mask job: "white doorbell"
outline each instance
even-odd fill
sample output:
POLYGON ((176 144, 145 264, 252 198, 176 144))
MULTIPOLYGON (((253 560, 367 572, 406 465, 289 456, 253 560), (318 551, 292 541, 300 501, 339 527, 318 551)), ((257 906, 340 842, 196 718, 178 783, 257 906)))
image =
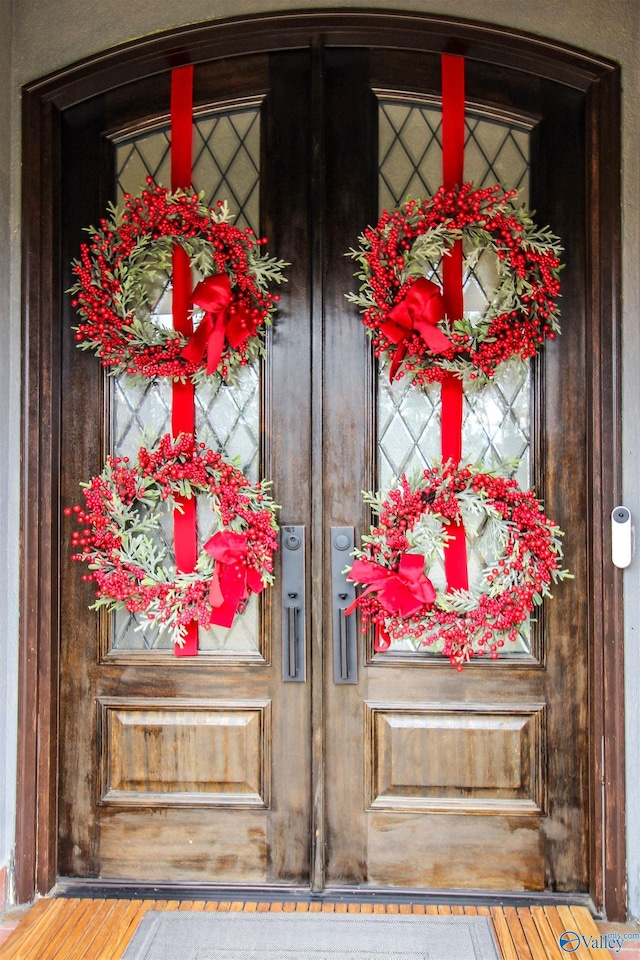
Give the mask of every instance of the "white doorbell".
POLYGON ((626 568, 631 562, 633 550, 633 533, 630 510, 623 506, 614 507, 611 515, 612 529, 612 563, 619 568, 626 568))

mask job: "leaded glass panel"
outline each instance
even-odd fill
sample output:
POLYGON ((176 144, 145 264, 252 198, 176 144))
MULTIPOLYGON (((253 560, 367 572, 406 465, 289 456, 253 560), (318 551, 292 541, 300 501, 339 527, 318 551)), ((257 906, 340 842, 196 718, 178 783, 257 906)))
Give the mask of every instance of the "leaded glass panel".
MULTIPOLYGON (((491 466, 514 461, 514 474, 523 487, 531 486, 531 427, 532 385, 530 364, 511 361, 501 366, 490 383, 465 393, 463 417, 463 461, 491 466)), ((379 105, 379 211, 399 206, 409 196, 420 199, 433 195, 442 183, 441 111, 439 107, 382 100, 379 105)), ((404 378, 390 385, 386 372, 378 377, 377 421, 378 425, 378 488, 389 491, 403 472, 409 476, 440 460, 440 385, 433 385, 426 390, 415 389, 404 378)), ((518 189, 520 202, 528 204, 529 176, 529 129, 467 113, 464 177, 478 188, 499 183, 506 189, 518 189)), ((495 290, 495 267, 489 252, 483 252, 473 264, 465 263, 464 282, 465 313, 482 315, 495 290)), ((481 581, 483 568, 493 561, 490 538, 470 520, 466 525, 470 589, 481 581)), ((522 629, 516 652, 530 651, 530 628, 528 624, 522 629)), ((436 586, 444 586, 444 569, 436 569, 429 572, 436 586)), ((437 279, 439 264, 433 263, 433 276, 437 279)))
MULTIPOLYGON (((258 107, 199 116, 194 123, 193 189, 204 192, 204 200, 212 207, 218 199, 226 199, 235 216, 233 222, 241 228, 249 227, 259 233, 259 186, 260 116, 258 107)), ((260 448, 259 435, 260 389, 258 364, 241 369, 237 382, 230 387, 213 382, 199 386, 196 392, 196 428, 198 439, 229 458, 238 457, 242 471, 253 481, 258 481, 260 448)), ((134 458, 141 443, 154 445, 163 434, 171 431, 171 383, 167 380, 137 385, 125 376, 112 378, 111 411, 111 449, 114 455, 134 458)), ((168 127, 116 145, 117 195, 120 203, 124 193, 138 194, 148 176, 164 186, 170 183, 170 144, 168 127)), ((238 652, 259 650, 259 602, 252 596, 243 615, 237 615, 231 629, 215 628, 199 631, 200 652, 238 652)), ((172 650, 171 636, 148 627, 139 631, 136 616, 120 610, 113 618, 112 650, 172 650)), ((170 276, 153 294, 154 307, 152 315, 157 323, 172 324, 170 276)), ((198 540, 201 545, 213 533, 213 519, 205 498, 200 498, 197 506, 198 540)), ((166 548, 168 569, 173 565, 173 523, 171 510, 165 508, 158 540, 166 548)))

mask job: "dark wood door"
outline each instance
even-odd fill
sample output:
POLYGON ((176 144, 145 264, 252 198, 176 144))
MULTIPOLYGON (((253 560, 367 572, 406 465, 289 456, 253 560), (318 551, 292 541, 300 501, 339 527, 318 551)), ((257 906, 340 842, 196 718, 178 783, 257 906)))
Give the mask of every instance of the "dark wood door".
MULTIPOLYGON (((92 593, 67 562, 63 580, 63 603, 60 864, 61 875, 137 880, 307 883, 310 871, 310 683, 282 682, 281 601, 278 585, 251 604, 231 629, 202 632, 198 659, 175 658, 170 638, 152 631, 140 634, 135 618, 124 613, 100 618, 86 609, 92 593)), ((291 324, 291 310, 304 311, 305 292, 293 276, 268 363, 245 370, 236 387, 197 390, 197 437, 232 457, 238 456, 246 474, 275 476, 284 518, 309 525, 311 498, 306 466, 310 460, 309 397, 286 375, 309 356, 309 324, 291 324)), ((64 199, 66 261, 80 241, 80 226, 95 220, 107 198, 141 190, 148 174, 167 185, 171 177, 167 149, 170 74, 160 82, 96 100, 66 115, 64 135, 67 144, 64 199), (78 167, 94 170, 83 186, 78 167)), ((197 72, 194 95, 198 116, 194 138, 194 184, 213 204, 220 196, 229 200, 240 227, 268 222, 276 203, 272 161, 261 165, 261 154, 280 132, 272 128, 267 57, 249 58, 238 73, 219 63, 197 72)), ((95 359, 78 353, 67 326, 64 348, 64 443, 68 458, 63 480, 63 500, 76 501, 79 481, 97 472, 106 452, 134 456, 144 434, 152 442, 170 430, 171 388, 165 381, 136 388, 126 379, 104 380, 95 359)), ((295 230, 305 237, 304 180, 288 189, 298 196, 297 226, 290 221, 291 236, 279 255, 294 260, 295 230)), ((208 523, 206 509, 197 519, 201 540, 208 523)))
MULTIPOLYGON (((463 434, 463 463, 524 454, 530 476, 520 467, 521 483, 534 484, 548 511, 566 532, 566 560, 576 579, 560 585, 517 652, 492 663, 476 662, 457 673, 435 657, 400 649, 375 654, 371 636, 361 640, 358 685, 337 686, 326 675, 326 882, 437 889, 458 888, 587 890, 587 621, 585 486, 587 424, 579 387, 585 378, 583 171, 580 146, 584 134, 581 95, 471 61, 466 67, 468 103, 465 176, 482 186, 500 181, 522 191, 539 218, 562 236, 567 267, 563 275, 563 336, 545 348, 525 381, 501 371, 493 385, 466 400, 463 434)), ((366 142, 375 157, 380 206, 440 183, 439 59, 383 53, 360 63, 360 84, 346 72, 346 55, 336 53, 326 81, 325 108, 331 138, 343 148, 326 150, 327 211, 324 378, 324 463, 335 467, 325 493, 325 529, 343 523, 367 529, 359 490, 385 487, 398 472, 424 465, 420 453, 438 455, 439 429, 426 402, 418 404, 412 391, 389 389, 385 378, 375 376, 357 324, 342 302, 352 264, 340 258, 363 219, 367 203, 334 219, 344 188, 352 197, 372 173, 363 158, 366 142), (377 123, 366 125, 372 104, 377 123)), ((469 306, 477 293, 471 275, 464 286, 469 306)))
MULTIPOLYGON (((408 649, 375 654, 370 637, 358 642, 358 683, 335 684, 332 657, 331 528, 345 526, 365 534, 370 521, 360 491, 387 484, 403 468, 430 456, 438 403, 417 410, 411 398, 384 386, 358 317, 343 295, 355 285, 346 252, 382 205, 437 188, 439 57, 395 52, 317 48, 197 66, 195 92, 207 188, 232 193, 243 217, 256 217, 255 188, 239 188, 227 163, 232 155, 258 168, 260 225, 274 253, 292 262, 265 362, 250 385, 206 397, 199 426, 232 453, 237 440, 248 463, 272 478, 283 524, 304 524, 306 532, 306 683, 283 682, 281 588, 271 590, 234 638, 211 638, 196 661, 175 660, 159 641, 142 641, 129 622, 100 620, 86 610, 91 591, 68 561, 63 564, 60 874, 160 881, 398 887, 583 890, 587 888, 587 616, 585 493, 587 426, 580 386, 585 376, 583 95, 560 85, 471 61, 466 68, 471 127, 466 151, 479 176, 527 189, 532 208, 562 236, 566 250, 562 335, 525 374, 468 405, 463 456, 526 455, 524 470, 567 535, 567 564, 575 575, 522 640, 516 654, 457 673, 446 663, 408 649), (207 130, 227 123, 236 141, 217 154, 207 130), (482 425, 485 405, 500 405, 499 425, 482 425), (225 404, 235 411, 223 438, 219 429, 225 404)), ((97 219, 125 169, 134 169, 169 103, 169 74, 90 101, 65 113, 63 132, 64 257, 75 255, 82 226, 97 219)), ((75 350, 68 305, 63 346, 63 502, 75 502, 78 482, 97 472, 113 443, 131 443, 164 403, 161 391, 134 397, 126 384, 106 384, 94 359, 75 350)), ((162 179, 162 149, 155 143, 141 168, 162 179)))

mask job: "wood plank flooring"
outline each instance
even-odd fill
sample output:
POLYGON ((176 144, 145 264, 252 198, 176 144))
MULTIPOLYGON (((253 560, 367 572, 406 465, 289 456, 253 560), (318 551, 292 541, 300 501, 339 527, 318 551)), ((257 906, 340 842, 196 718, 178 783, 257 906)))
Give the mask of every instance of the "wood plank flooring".
POLYGON ((119 960, 146 910, 288 912, 385 913, 443 915, 482 915, 491 917, 503 960, 561 960, 569 955, 579 960, 608 960, 613 956, 608 950, 582 947, 571 954, 563 953, 558 944, 558 937, 564 930, 571 929, 589 938, 601 938, 598 929, 587 909, 573 906, 517 908, 513 907, 459 906, 301 902, 280 903, 232 901, 123 900, 46 898, 37 901, 0 949, 0 960, 119 960))

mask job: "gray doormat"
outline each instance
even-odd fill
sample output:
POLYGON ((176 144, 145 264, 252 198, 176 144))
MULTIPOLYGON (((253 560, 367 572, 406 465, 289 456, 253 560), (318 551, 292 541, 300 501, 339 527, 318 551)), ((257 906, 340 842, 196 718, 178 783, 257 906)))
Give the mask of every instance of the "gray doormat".
POLYGON ((449 916, 312 913, 280 913, 178 912, 149 911, 145 914, 121 960, 501 960, 488 918, 479 916, 449 916))

